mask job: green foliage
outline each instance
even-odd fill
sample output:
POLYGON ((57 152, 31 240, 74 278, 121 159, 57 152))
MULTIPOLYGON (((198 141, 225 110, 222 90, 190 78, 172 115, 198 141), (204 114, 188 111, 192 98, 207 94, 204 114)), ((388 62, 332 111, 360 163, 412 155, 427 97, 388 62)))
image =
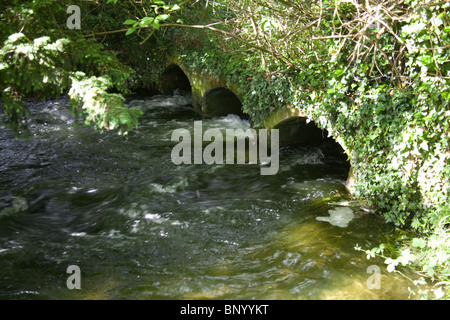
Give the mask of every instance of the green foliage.
POLYGON ((101 2, 82 2, 83 10, 91 13, 83 16, 83 30, 88 30, 89 35, 96 37, 109 51, 113 51, 121 62, 136 71, 127 79, 126 84, 131 92, 148 95, 159 93, 159 81, 164 70, 171 45, 176 45, 170 28, 163 28, 155 29, 151 23, 151 19, 156 19, 160 25, 171 22, 177 22, 181 15, 181 9, 177 7, 176 3, 182 5, 182 1, 171 1, 166 5, 161 1, 145 1, 141 2, 127 1, 105 1, 101 2))
MULTIPOLYGON (((171 13, 180 9, 179 4, 170 4, 166 5, 163 1, 156 1, 150 7, 154 13, 154 16, 145 16, 138 20, 134 20, 128 19, 123 23, 126 25, 131 25, 131 26, 126 33, 127 36, 133 33, 139 28, 145 28, 150 27, 156 30, 160 29, 160 24, 165 21, 169 19, 171 13)), ((151 32, 150 36, 154 34, 151 32)))
POLYGON ((448 217, 440 220, 434 231, 428 236, 418 236, 400 232, 397 236, 396 243, 401 244, 396 248, 389 248, 382 242, 378 247, 368 250, 364 250, 357 245, 355 249, 366 253, 368 259, 378 256, 384 258, 387 266, 387 271, 400 273, 410 280, 415 285, 414 289, 410 289, 410 294, 414 295, 418 294, 421 299, 441 299, 446 300, 450 299, 450 235, 448 231, 448 217), (402 273, 403 269, 407 267, 412 267, 418 275, 418 279, 411 279, 402 273), (396 258, 391 257, 396 256, 396 258))
MULTIPOLYGON (((4 105, 2 122, 17 133, 26 130, 27 109, 21 101, 25 98, 34 98, 43 99, 69 93, 74 111, 85 116, 86 123, 102 130, 118 129, 119 133, 124 133, 137 124, 140 111, 130 110, 124 106, 124 99, 122 95, 130 93, 131 76, 134 71, 119 60, 116 54, 92 38, 85 38, 65 27, 67 16, 65 3, 50 1, 13 1, 8 4, 2 4, 7 13, 2 13, 1 25, 7 28, 2 36, 6 35, 9 30, 22 29, 24 33, 13 33, 3 39, 3 45, 0 49, 0 88, 4 105)), ((90 5, 80 4, 85 8, 90 5)))
POLYGON ((66 65, 66 57, 64 56, 65 46, 69 41, 66 39, 60 39, 55 42, 50 42, 50 37, 44 37, 38 38, 32 41, 23 34, 12 34, 4 43, 3 47, 0 50, 0 88, 2 92, 2 97, 4 101, 4 120, 7 125, 17 132, 22 120, 26 114, 26 110, 21 101, 21 97, 35 94, 44 98, 50 96, 62 94, 64 88, 68 86, 69 80, 64 68, 66 65))
POLYGON ((27 1, 19 0, 12 0, 0 2, 0 42, 4 41, 12 34, 20 32, 26 34, 31 38, 38 38, 44 36, 49 36, 53 34, 63 37, 63 33, 61 29, 60 25, 65 22, 66 15, 65 14, 67 6, 64 6, 64 1, 40 0, 27 1), (56 13, 65 13, 63 14, 54 14, 56 13))
POLYGON ((125 100, 122 95, 106 92, 113 85, 113 81, 107 76, 86 78, 85 74, 81 72, 77 72, 72 78, 72 85, 69 94, 74 111, 80 107, 85 116, 85 125, 94 125, 96 129, 105 129, 110 130, 119 129, 119 134, 127 133, 131 126, 137 126, 138 122, 138 118, 142 115, 142 111, 135 109, 130 110, 122 104, 125 100))
POLYGON ((139 114, 136 110, 128 110, 123 104, 124 98, 117 94, 107 93, 108 89, 114 88, 120 92, 126 92, 124 81, 132 71, 119 63, 113 54, 103 51, 103 46, 94 43, 90 40, 78 39, 73 41, 63 38, 52 42, 49 37, 42 37, 32 40, 28 39, 23 33, 10 35, 0 50, 0 87, 4 104, 4 117, 3 122, 17 133, 24 128, 24 121, 27 111, 21 101, 23 97, 38 97, 43 99, 60 95, 68 91, 73 102, 73 106, 77 106, 86 117, 86 124, 92 124, 99 128, 114 129, 119 129, 119 133, 127 132, 129 128, 136 125, 139 114))

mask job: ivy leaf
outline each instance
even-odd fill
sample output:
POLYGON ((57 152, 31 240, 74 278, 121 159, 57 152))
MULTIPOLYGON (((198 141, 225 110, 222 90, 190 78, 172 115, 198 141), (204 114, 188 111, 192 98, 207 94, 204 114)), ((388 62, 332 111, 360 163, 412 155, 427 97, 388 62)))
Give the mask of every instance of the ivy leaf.
POLYGON ((442 92, 442 97, 447 100, 450 100, 450 92, 442 92))
POLYGON ((426 141, 423 141, 420 146, 421 148, 427 151, 429 150, 428 145, 426 141))
POLYGON ((142 19, 139 24, 144 27, 145 26, 152 24, 154 22, 154 18, 152 17, 146 17, 142 19))
POLYGON ((411 243, 412 246, 415 247, 421 248, 421 249, 425 247, 426 245, 426 241, 424 239, 420 238, 414 238, 411 243))
POLYGON ((158 15, 156 18, 156 20, 163 21, 168 19, 169 17, 169 15, 167 14, 161 14, 163 15, 158 15))
POLYGON ((420 57, 419 60, 421 62, 425 65, 429 65, 433 63, 433 57, 429 55, 424 55, 420 57))
POLYGON ((385 260, 385 264, 389 264, 388 265, 387 269, 390 273, 394 271, 396 266, 397 266, 399 262, 396 260, 390 259, 392 258, 388 258, 385 260))
POLYGON ((387 268, 388 272, 390 272, 390 273, 394 271, 395 269, 395 265, 393 264, 389 264, 387 268))
POLYGON ((159 29, 160 25, 158 21, 156 20, 155 19, 152 23, 152 25, 155 29, 159 29))
POLYGON ((133 28, 129 28, 125 35, 127 36, 128 35, 132 34, 134 31, 135 33, 136 27, 131 27, 133 28))
POLYGON ((436 299, 442 299, 440 298, 444 297, 445 293, 442 289, 442 287, 439 287, 438 289, 434 291, 434 292, 436 299))

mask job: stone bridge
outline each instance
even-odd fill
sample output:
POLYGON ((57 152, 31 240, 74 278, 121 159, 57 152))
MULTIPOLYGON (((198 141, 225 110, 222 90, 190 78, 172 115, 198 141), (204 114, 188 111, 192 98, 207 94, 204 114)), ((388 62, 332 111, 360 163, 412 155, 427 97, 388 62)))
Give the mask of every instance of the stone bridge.
POLYGON ((201 110, 205 116, 222 116, 232 114, 243 115, 242 108, 242 100, 236 86, 227 85, 226 79, 222 76, 218 77, 202 72, 197 72, 190 70, 176 58, 170 59, 162 76, 161 87, 163 93, 172 93, 174 89, 179 89, 192 94, 192 102, 193 106, 201 110))
MULTIPOLYGON (((207 73, 190 70, 177 58, 170 59, 162 76, 161 87, 162 92, 166 94, 172 93, 176 88, 192 95, 192 105, 200 110, 205 117, 220 116, 224 116, 230 114, 235 114, 245 118, 242 108, 242 99, 237 86, 228 84, 224 76, 218 77, 207 73)), ((311 121, 297 108, 291 108, 287 107, 281 111, 273 113, 265 120, 264 125, 266 129, 279 129, 280 145, 299 144, 307 146, 321 146, 324 151, 341 156, 346 159, 348 158, 348 152, 344 151, 344 142, 332 137, 328 137, 328 132, 317 127, 315 123, 311 121)), ((354 183, 351 167, 350 169, 346 187, 351 191, 354 183)))

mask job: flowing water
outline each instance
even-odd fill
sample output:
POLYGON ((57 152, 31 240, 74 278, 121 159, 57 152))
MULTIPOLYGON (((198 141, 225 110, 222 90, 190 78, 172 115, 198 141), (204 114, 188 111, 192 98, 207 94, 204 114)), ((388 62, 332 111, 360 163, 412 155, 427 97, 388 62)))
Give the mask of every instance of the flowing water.
MULTIPOLYGON (((354 250, 356 244, 368 249, 378 244, 380 233, 390 231, 377 217, 359 208, 345 209, 351 216, 348 226, 330 223, 329 217, 340 206, 322 200, 336 193, 343 193, 348 167, 342 160, 325 155, 318 148, 284 147, 280 150, 280 170, 275 176, 261 176, 259 164, 231 165, 174 165, 170 156, 175 143, 171 141, 172 130, 183 128, 192 129, 194 120, 200 120, 185 97, 176 94, 129 101, 130 107, 143 109, 144 114, 139 127, 125 136, 118 136, 115 132, 100 134, 90 128, 73 125, 74 118, 67 112, 67 100, 31 104, 31 138, 18 140, 3 127, 0 134, 0 299, 407 299, 409 282, 399 275, 387 272, 382 259, 367 260, 364 253, 354 250), (65 282, 72 275, 66 271, 70 265, 79 266, 81 273, 81 290, 69 290, 65 282), (373 274, 367 271, 371 264, 380 267, 379 290, 367 284, 373 274)), ((203 128, 246 128, 250 125, 236 116, 203 119, 203 128)))

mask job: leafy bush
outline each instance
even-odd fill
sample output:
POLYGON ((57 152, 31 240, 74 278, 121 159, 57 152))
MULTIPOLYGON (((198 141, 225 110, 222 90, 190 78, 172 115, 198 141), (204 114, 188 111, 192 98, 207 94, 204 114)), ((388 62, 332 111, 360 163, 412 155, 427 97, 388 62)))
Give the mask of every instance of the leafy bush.
POLYGON ((130 110, 124 106, 124 98, 120 95, 107 92, 112 88, 125 93, 127 89, 124 83, 130 74, 132 70, 124 66, 110 53, 103 51, 103 46, 94 44, 89 40, 79 39, 74 41, 64 38, 52 42, 49 37, 42 37, 32 40, 20 33, 11 35, 0 50, 0 87, 4 104, 4 123, 17 133, 21 129, 25 129, 23 124, 27 111, 22 103, 23 97, 38 97, 44 99, 51 96, 57 96, 68 92, 75 111, 79 111, 87 117, 85 123, 103 129, 119 129, 119 133, 127 132, 131 127, 136 125, 140 112, 136 110, 130 110))
POLYGON ((447 226, 450 218, 446 217, 440 221, 431 233, 426 237, 411 236, 411 234, 400 232, 396 235, 396 240, 397 246, 394 248, 390 245, 382 243, 377 247, 367 250, 363 250, 358 244, 355 249, 366 253, 368 259, 378 256, 384 258, 388 272, 396 272, 401 274, 411 281, 414 286, 413 289, 409 288, 411 296, 418 295, 423 299, 450 299, 450 236, 447 226), (417 279, 411 279, 402 273, 402 268, 406 267, 413 268, 420 277, 417 279))

